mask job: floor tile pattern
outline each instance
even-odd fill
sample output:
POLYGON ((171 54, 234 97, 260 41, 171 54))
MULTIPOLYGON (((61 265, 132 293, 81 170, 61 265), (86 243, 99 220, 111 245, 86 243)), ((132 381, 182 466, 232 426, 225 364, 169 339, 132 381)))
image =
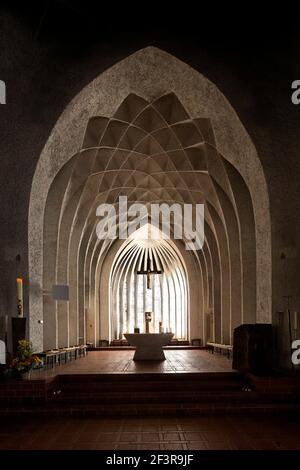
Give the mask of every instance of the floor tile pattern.
POLYGON ((60 373, 67 374, 100 374, 125 373, 129 374, 136 373, 164 373, 205 372, 232 372, 231 361, 225 356, 217 354, 213 354, 204 350, 165 350, 166 361, 143 361, 137 362, 133 361, 134 350, 114 351, 92 351, 85 357, 54 368, 47 371, 36 371, 31 377, 40 379, 60 373))
POLYGON ((0 450, 20 449, 43 450, 57 450, 61 449, 72 450, 142 450, 208 450, 221 449, 244 450, 281 450, 300 449, 300 418, 296 416, 235 416, 218 416, 187 418, 159 418, 89 419, 39 419, 25 420, 4 418, 1 423, 0 434, 0 450))

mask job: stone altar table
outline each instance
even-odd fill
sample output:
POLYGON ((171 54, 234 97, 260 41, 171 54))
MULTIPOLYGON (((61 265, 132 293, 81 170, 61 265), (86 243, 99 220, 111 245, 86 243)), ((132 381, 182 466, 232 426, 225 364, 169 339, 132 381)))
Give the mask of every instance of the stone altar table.
POLYGON ((144 334, 126 334, 124 335, 127 340, 129 344, 136 347, 136 349, 133 360, 137 361, 141 360, 157 360, 162 361, 166 359, 164 354, 163 347, 169 344, 173 336, 173 333, 148 333, 144 334))

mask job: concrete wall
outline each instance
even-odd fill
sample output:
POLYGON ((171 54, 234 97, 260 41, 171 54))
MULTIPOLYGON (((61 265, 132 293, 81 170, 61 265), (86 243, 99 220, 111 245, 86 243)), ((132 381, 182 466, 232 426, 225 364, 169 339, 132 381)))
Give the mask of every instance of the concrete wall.
MULTIPOLYGON (((103 32, 97 36, 95 27, 92 35, 86 30, 85 36, 66 29, 66 33, 62 35, 63 28, 58 32, 49 22, 44 33, 36 37, 36 22, 21 21, 19 17, 9 11, 2 11, 1 16, 1 69, 1 80, 5 81, 7 88, 7 104, 0 106, 1 163, 0 182, 0 231, 1 235, 0 258, 1 281, 0 290, 0 311, 14 316, 16 310, 15 289, 16 255, 22 255, 17 273, 25 278, 25 310, 28 314, 28 272, 27 219, 32 179, 39 157, 52 128, 69 101, 87 84, 100 73, 139 48, 153 44, 177 56, 214 82, 231 103, 247 130, 255 146, 265 174, 270 198, 272 233, 272 265, 273 315, 284 306, 283 295, 292 295, 292 310, 300 309, 300 286, 298 280, 300 260, 300 183, 300 141, 299 137, 300 117, 300 107, 293 106, 290 99, 290 82, 300 77, 299 35, 280 35, 280 29, 268 40, 262 40, 262 35, 253 44, 253 34, 243 43, 243 36, 237 41, 224 38, 220 41, 209 41, 192 35, 169 34, 165 32, 156 33, 146 28, 138 34, 133 33, 119 40, 103 32)), ((288 361, 288 342, 284 339, 285 354, 288 361)), ((287 339, 286 329, 279 334, 287 339)))

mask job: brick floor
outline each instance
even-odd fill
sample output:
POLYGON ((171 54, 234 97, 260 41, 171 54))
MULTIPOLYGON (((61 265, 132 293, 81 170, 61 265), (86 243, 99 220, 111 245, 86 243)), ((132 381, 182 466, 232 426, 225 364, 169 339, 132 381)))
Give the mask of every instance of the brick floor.
POLYGON ((113 419, 40 419, 36 418, 29 420, 1 418, 0 437, 0 450, 22 449, 51 450, 81 450, 141 450, 209 450, 220 449, 243 450, 287 450, 300 449, 300 418, 293 416, 235 416, 229 416, 184 418, 149 418, 139 419, 135 418, 113 419))

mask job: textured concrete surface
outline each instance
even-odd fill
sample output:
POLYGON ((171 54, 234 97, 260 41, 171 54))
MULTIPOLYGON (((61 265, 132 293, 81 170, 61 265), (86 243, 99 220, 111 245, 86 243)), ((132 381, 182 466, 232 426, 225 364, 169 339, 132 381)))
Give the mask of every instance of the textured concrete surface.
MULTIPOLYGON (((31 184, 37 162, 54 125, 69 102, 88 84, 106 70, 139 49, 155 44, 158 48, 168 51, 204 75, 222 91, 240 118, 256 148, 266 179, 270 201, 272 237, 272 308, 273 320, 279 327, 280 357, 285 365, 289 364, 289 344, 286 317, 279 325, 277 312, 287 307, 283 295, 292 295, 292 309, 297 311, 300 301, 300 289, 298 279, 300 248, 300 236, 299 207, 300 195, 299 176, 300 172, 299 161, 300 144, 299 135, 300 108, 291 104, 290 95, 290 82, 300 76, 300 65, 298 60, 299 36, 292 34, 292 27, 287 34, 277 27, 270 36, 265 34, 266 23, 257 35, 244 33, 244 24, 238 35, 220 22, 220 32, 224 32, 221 41, 210 40, 212 36, 196 27, 197 34, 178 35, 179 28, 172 34, 164 27, 159 34, 145 27, 141 32, 115 38, 115 31, 110 35, 97 28, 86 27, 85 34, 78 34, 78 25, 83 28, 82 16, 74 17, 74 12, 68 11, 69 21, 57 25, 55 21, 45 21, 38 39, 34 28, 40 20, 29 22, 6 10, 1 12, 1 42, 5 45, 1 50, 1 78, 7 84, 7 104, 0 107, 1 158, 0 189, 1 207, 0 222, 1 237, 0 256, 1 281, 0 290, 0 307, 2 312, 13 316, 16 310, 15 283, 16 271, 24 277, 25 295, 25 312, 28 316, 29 282, 35 295, 40 296, 41 285, 29 279, 28 264, 28 213, 31 184), (16 257, 20 253, 21 261, 16 268, 16 257)), ((62 11, 55 17, 60 20, 62 11)))
MULTIPOLYGON (((111 117, 129 93, 134 93, 146 100, 150 101, 172 90, 192 117, 205 117, 210 119, 215 136, 217 151, 235 167, 244 178, 252 199, 255 226, 256 246, 257 310, 256 319, 260 322, 271 322, 271 233, 268 194, 262 168, 255 149, 248 135, 228 101, 212 83, 200 74, 174 57, 156 48, 148 47, 130 56, 101 75, 77 95, 64 111, 53 130, 43 150, 33 179, 29 211, 29 230, 28 234, 29 248, 29 267, 31 281, 35 287, 30 297, 31 337, 36 344, 42 337, 42 327, 38 322, 42 309, 42 295, 36 295, 36 285, 42 290, 42 274, 43 218, 47 195, 51 184, 60 169, 80 150, 89 118, 100 115, 111 117)), ((76 341, 76 334, 72 334, 72 342, 76 341)), ((224 300, 229 289, 224 289, 224 300)))

